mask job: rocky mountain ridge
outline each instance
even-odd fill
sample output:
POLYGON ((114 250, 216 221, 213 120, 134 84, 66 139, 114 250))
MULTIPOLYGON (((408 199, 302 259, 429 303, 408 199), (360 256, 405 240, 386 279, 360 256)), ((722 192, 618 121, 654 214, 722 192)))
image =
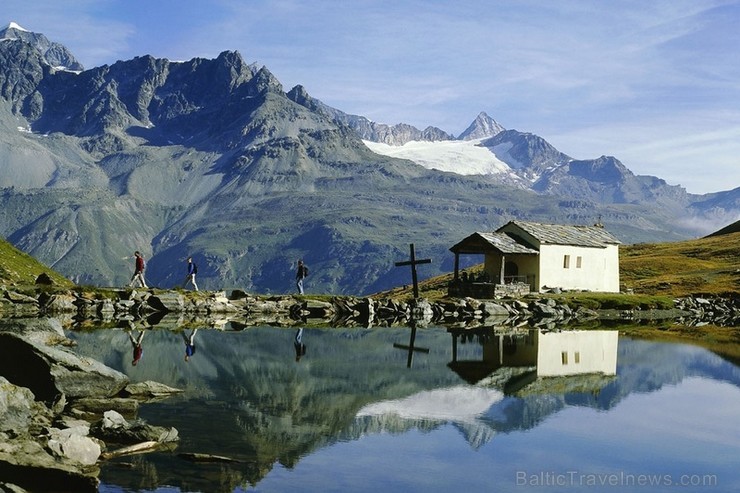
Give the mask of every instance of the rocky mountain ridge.
MULTIPOLYGON (((78 283, 122 286, 131 276, 131 255, 136 249, 146 254, 150 283, 169 288, 183 281, 185 259, 192 255, 200 267, 199 284, 208 289, 237 288, 267 293, 292 292, 295 261, 302 257, 311 268, 308 291, 361 294, 408 283, 408 272, 393 265, 408 255, 408 243, 416 243, 419 253, 434 260, 421 277, 452 270, 448 247, 475 230, 492 231, 510 219, 586 224, 600 220, 624 242, 683 239, 702 229, 687 223, 687 217, 705 223, 740 211, 740 189, 699 197, 654 178, 635 177, 615 160, 572 162, 537 136, 501 129, 482 115, 466 134, 471 137, 487 130, 500 132, 481 142, 541 189, 504 182, 494 176, 466 176, 426 169, 407 160, 372 153, 356 129, 363 120, 330 108, 298 86, 287 92, 267 68, 246 63, 239 53, 227 50, 215 58, 176 62, 144 56, 79 72, 56 70, 46 58, 37 38, 7 40, 0 44, 0 235, 78 283)), ((380 138, 454 139, 440 129, 387 128, 366 124, 380 138)))
POLYGON ((85 68, 78 62, 74 56, 64 45, 48 40, 43 34, 35 33, 26 30, 14 22, 10 22, 4 29, 0 30, 0 42, 6 42, 14 40, 20 40, 36 47, 43 57, 46 62, 53 68, 57 70, 82 71, 85 68))

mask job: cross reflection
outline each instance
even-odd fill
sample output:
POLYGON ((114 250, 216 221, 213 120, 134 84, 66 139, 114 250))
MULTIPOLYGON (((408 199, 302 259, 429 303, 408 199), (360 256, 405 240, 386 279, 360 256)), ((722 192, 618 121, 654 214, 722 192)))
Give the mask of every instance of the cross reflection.
POLYGON ((396 348, 408 350, 407 368, 411 368, 412 366, 414 352, 419 352, 427 354, 429 353, 429 348, 415 347, 415 342, 417 327, 416 320, 412 318, 409 322, 410 323, 411 331, 408 345, 398 344, 400 343, 395 343, 392 345, 396 348))

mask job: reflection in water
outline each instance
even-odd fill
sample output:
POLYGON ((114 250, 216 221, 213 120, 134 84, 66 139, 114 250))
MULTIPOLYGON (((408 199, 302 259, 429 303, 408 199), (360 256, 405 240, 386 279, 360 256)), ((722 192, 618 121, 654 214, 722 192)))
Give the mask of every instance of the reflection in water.
POLYGON ((142 342, 145 332, 143 331, 137 331, 137 335, 135 338, 131 331, 128 331, 128 336, 130 340, 132 347, 133 355, 131 364, 134 366, 138 364, 141 359, 143 355, 143 349, 142 342))
POLYGON ((196 328, 191 331, 189 335, 187 335, 187 331, 183 329, 182 336, 185 346, 185 361, 189 362, 191 357, 195 354, 196 350, 195 341, 195 336, 198 329, 196 328))
POLYGON ((546 378, 582 375, 581 379, 567 379, 571 382, 607 383, 608 379, 593 377, 597 375, 615 375, 617 366, 618 331, 608 330, 570 331, 546 331, 534 329, 498 333, 491 331, 472 331, 449 329, 452 336, 452 361, 447 365, 469 383, 476 384, 487 378, 489 383, 500 384, 507 394, 512 394, 536 383, 544 392, 549 385, 559 387, 563 385, 563 380, 546 378), (467 339, 476 338, 482 347, 482 356, 480 360, 459 360, 457 352, 459 338, 467 339))
MULTIPOLYGON (((409 479, 388 471, 382 474, 368 462, 367 437, 382 437, 389 442, 378 455, 401 464, 409 458, 402 451, 421 439, 414 431, 446 437, 438 449, 413 452, 415 464, 435 477, 457 477, 462 489, 482 491, 481 474, 456 475, 489 453, 485 468, 496 468, 504 485, 514 486, 514 467, 543 467, 545 456, 530 457, 532 448, 541 449, 553 417, 577 408, 609 411, 600 427, 621 426, 608 420, 612 411, 631 394, 653 393, 691 377, 727 383, 740 401, 740 370, 701 348, 619 339, 616 332, 546 332, 534 329, 502 333, 492 330, 456 332, 442 328, 412 329, 407 351, 397 351, 397 341, 409 338, 408 328, 354 329, 288 329, 264 327, 237 331, 198 330, 198 354, 187 363, 182 361, 183 332, 148 331, 146 364, 131 366, 128 346, 116 342, 129 337, 117 330, 71 333, 81 353, 94 356, 138 381, 154 380, 186 390, 183 394, 161 402, 142 406, 140 416, 153 424, 177 427, 182 438, 176 453, 155 453, 105 464, 101 477, 107 488, 153 489, 165 484, 177 486, 175 491, 239 491, 250 486, 283 491, 299 484, 302 491, 324 491, 350 482, 338 460, 369 464, 351 480, 351 490, 428 491, 423 478, 406 470, 409 479), (176 455, 193 452, 229 456, 241 462, 232 464, 191 464, 176 455), (296 345, 309 339, 311 356, 295 365, 296 345), (327 462, 312 458, 329 454, 340 444, 342 452, 327 462), (323 484, 298 481, 315 473, 324 478, 323 484), (410 366, 414 347, 429 350, 410 366), (450 441, 449 429, 465 441, 450 441), (507 466, 508 456, 520 458, 507 466)), ((628 442, 593 448, 577 443, 578 434, 558 435, 559 446, 581 467, 604 460, 614 447, 631 450, 628 442)), ((738 456, 740 435, 735 424, 728 443, 700 442, 685 456, 689 462, 708 452, 738 456)), ((688 426, 697 435, 707 425, 700 416, 683 416, 681 426, 674 426, 666 412, 664 426, 680 436, 688 426)), ((643 444, 631 454, 639 458, 650 450, 643 444)), ((734 408, 726 403, 713 411, 732 412, 734 408)), ((648 459, 640 459, 640 467, 651 467, 648 459)))
POLYGON ((304 329, 300 327, 295 334, 294 343, 294 347, 296 356, 295 359, 297 363, 300 359, 306 354, 306 346, 303 342, 303 335, 304 329))
POLYGON ((414 353, 416 352, 429 353, 429 349, 415 346, 417 327, 416 321, 412 318, 410 321, 411 332, 410 330, 409 342, 407 346, 399 343, 395 343, 392 345, 396 348, 406 350, 408 355, 407 358, 407 369, 412 367, 414 353))

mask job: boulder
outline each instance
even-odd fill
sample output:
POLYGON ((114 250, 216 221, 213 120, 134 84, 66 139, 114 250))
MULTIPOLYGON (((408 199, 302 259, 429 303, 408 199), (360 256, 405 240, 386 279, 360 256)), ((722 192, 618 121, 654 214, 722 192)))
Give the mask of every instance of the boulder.
POLYGON ((36 298, 18 292, 5 290, 4 294, 5 298, 9 300, 15 304, 37 304, 38 302, 36 298))
POLYGON ((158 382, 150 381, 134 383, 128 384, 122 392, 123 394, 136 398, 143 399, 156 398, 168 396, 177 393, 183 392, 183 390, 171 387, 158 382))
MULTIPOLYGON (((48 408, 35 400, 32 392, 28 389, 10 383, 7 379, 0 377, 0 477, 3 482, 12 483, 30 491, 61 491, 90 492, 97 491, 97 468, 92 466, 97 460, 95 449, 99 455, 99 446, 88 439, 81 439, 85 430, 58 431, 58 439, 53 437, 55 432, 48 431, 52 416, 48 408), (61 453, 56 457, 48 451, 56 449, 61 453), (48 437, 46 444, 43 437, 48 437)), ((17 489, 8 491, 23 491, 17 489)))
POLYGON ((46 446, 57 456, 66 458, 83 465, 92 465, 96 463, 101 453, 101 448, 99 443, 87 436, 89 432, 89 427, 83 426, 62 429, 54 428, 49 428, 49 439, 46 446))
POLYGON ((44 318, 31 317, 27 318, 0 319, 0 333, 6 332, 15 334, 21 336, 30 341, 41 344, 54 345, 71 342, 66 336, 60 321, 58 318, 44 318))
POLYGON ((149 296, 146 301, 149 306, 158 311, 162 311, 179 312, 183 310, 184 304, 184 297, 180 294, 176 292, 165 292, 156 294, 149 296))
POLYGON ((44 310, 51 313, 60 313, 77 312, 78 308, 76 304, 76 299, 73 295, 66 293, 60 293, 47 296, 40 296, 39 300, 44 310))
POLYGON ((128 384, 129 380, 125 374, 112 369, 93 359, 77 355, 67 349, 41 344, 19 335, 7 332, 0 332, 0 374, 16 385, 29 388, 39 400, 51 403, 58 399, 59 394, 65 394, 70 400, 85 397, 110 397, 117 394, 128 384))
POLYGON ((126 416, 132 417, 136 415, 139 407, 139 403, 136 399, 116 397, 110 398, 100 398, 84 397, 73 401, 69 406, 79 412, 96 417, 109 410, 114 410, 126 416))
POLYGON ((0 433, 0 477, 3 481, 17 485, 29 491, 45 491, 87 493, 97 492, 99 484, 97 477, 99 470, 96 466, 86 466, 70 460, 56 457, 50 454, 41 444, 34 440, 15 437, 14 440, 0 433))
POLYGON ((42 424, 50 423, 52 416, 47 407, 35 401, 33 393, 27 388, 15 385, 0 375, 0 432, 9 432, 14 435, 19 435, 29 431, 37 432, 36 428, 42 424))
POLYGON ((127 444, 153 441, 162 443, 179 441, 179 436, 178 432, 174 427, 168 428, 149 425, 141 421, 133 422, 129 422, 120 414, 115 411, 111 410, 105 412, 102 419, 91 426, 90 433, 94 436, 102 440, 122 444, 127 444))
POLYGON ((50 286, 54 284, 55 284, 52 278, 46 273, 42 273, 35 279, 35 284, 38 285, 50 286))
POLYGON ((506 307, 501 305, 497 303, 489 302, 483 302, 480 306, 484 315, 489 316, 509 316, 509 311, 506 307))

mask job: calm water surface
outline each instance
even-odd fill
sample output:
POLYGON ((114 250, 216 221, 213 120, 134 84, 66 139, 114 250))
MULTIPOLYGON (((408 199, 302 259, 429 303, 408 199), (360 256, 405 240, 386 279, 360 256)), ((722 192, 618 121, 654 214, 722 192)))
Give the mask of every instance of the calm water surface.
POLYGON ((132 365, 133 353, 129 335, 121 329, 68 333, 78 344, 78 350, 128 374, 132 381, 153 380, 186 390, 182 395, 140 407, 139 417, 151 424, 176 427, 182 437, 175 450, 125 457, 106 463, 101 474, 103 492, 142 491, 180 492, 313 491, 391 492, 504 491, 740 491, 740 368, 705 349, 687 345, 632 340, 608 331, 554 332, 526 329, 505 333, 486 331, 459 333, 443 328, 418 328, 412 341, 410 328, 305 329, 302 338, 306 354, 296 359, 295 329, 264 327, 240 331, 198 330, 193 339, 196 351, 186 360, 186 340, 191 331, 145 330, 139 363, 132 365), (230 457, 235 462, 205 463, 188 461, 177 454, 192 452, 230 457))

